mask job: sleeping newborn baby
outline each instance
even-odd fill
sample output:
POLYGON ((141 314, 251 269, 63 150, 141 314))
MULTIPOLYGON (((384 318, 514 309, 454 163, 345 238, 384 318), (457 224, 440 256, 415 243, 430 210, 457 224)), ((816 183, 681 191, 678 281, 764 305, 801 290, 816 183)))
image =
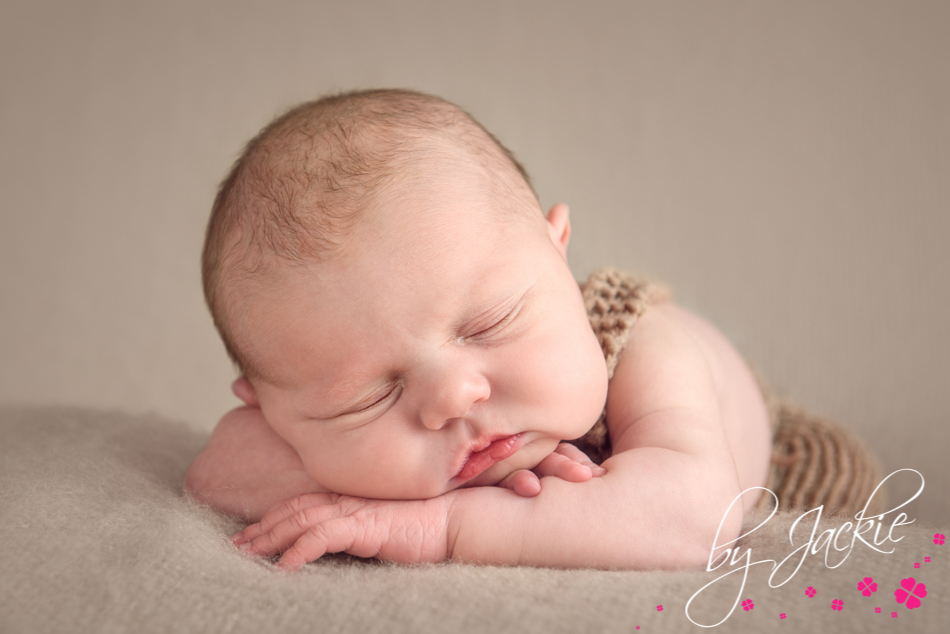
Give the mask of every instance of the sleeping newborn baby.
POLYGON ((465 112, 439 98, 407 91, 379 90, 343 94, 300 105, 272 123, 250 142, 220 189, 210 220, 203 260, 204 289, 217 327, 241 374, 232 389, 246 405, 225 415, 187 474, 186 490, 219 511, 257 522, 232 538, 244 551, 265 557, 283 553, 279 564, 292 570, 331 551, 401 562, 457 561, 548 566, 647 569, 704 565, 712 547, 738 537, 744 509, 753 507, 766 481, 771 457, 771 427, 761 391, 743 359, 714 327, 668 300, 656 287, 610 272, 580 288, 565 261, 571 222, 562 203, 543 213, 523 170, 506 149, 465 112), (568 441, 589 436, 599 426, 605 452, 599 465, 568 441), (606 318, 619 291, 618 316, 598 336, 591 327, 594 318, 606 318))

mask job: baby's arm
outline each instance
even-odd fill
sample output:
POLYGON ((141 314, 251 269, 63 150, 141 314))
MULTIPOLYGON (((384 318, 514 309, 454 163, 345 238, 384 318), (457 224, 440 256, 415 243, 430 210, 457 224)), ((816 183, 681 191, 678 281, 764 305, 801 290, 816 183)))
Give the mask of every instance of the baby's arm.
POLYGON ((214 510, 252 522, 259 521, 268 509, 283 500, 310 493, 325 492, 308 474, 296 451, 273 431, 258 407, 244 406, 228 412, 217 425, 206 447, 194 460, 187 473, 184 484, 185 489, 196 499, 211 506, 214 510))
POLYGON ((341 551, 404 562, 454 560, 498 564, 647 569, 697 566, 706 562, 722 520, 717 546, 738 536, 743 509, 738 503, 727 517, 722 517, 739 492, 738 478, 724 429, 717 383, 730 379, 721 375, 700 337, 674 309, 660 306, 649 309, 641 318, 612 381, 608 401, 608 421, 615 454, 602 465, 608 473, 579 484, 547 476, 537 497, 526 498, 497 487, 460 489, 426 502, 391 502, 334 496, 306 496, 269 513, 262 523, 248 528, 235 540, 250 552, 267 556, 286 550, 280 564, 292 569, 327 552, 341 551))

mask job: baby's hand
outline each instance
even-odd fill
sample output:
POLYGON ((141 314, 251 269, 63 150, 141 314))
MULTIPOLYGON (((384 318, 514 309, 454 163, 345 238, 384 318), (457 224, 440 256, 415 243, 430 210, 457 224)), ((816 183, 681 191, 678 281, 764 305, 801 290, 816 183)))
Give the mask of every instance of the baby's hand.
POLYGON ((524 497, 534 497, 541 492, 540 477, 554 476, 570 482, 586 482, 592 478, 604 475, 606 470, 592 462, 589 457, 574 445, 567 443, 560 443, 555 451, 542 460, 533 470, 524 470, 516 471, 500 482, 498 486, 510 489, 524 497))
POLYGON ((246 553, 268 557, 284 552, 278 563, 281 568, 295 570, 327 553, 342 552, 365 558, 373 557, 401 563, 442 562, 448 555, 448 518, 450 502, 445 496, 419 501, 400 501, 374 500, 334 494, 317 493, 300 496, 279 504, 265 514, 261 521, 234 535, 231 541, 246 553))

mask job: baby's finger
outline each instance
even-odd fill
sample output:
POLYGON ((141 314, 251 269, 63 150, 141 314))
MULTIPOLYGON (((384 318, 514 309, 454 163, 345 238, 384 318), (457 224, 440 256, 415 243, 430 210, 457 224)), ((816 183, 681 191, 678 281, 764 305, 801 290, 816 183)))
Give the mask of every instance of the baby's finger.
POLYGON ((326 553, 347 552, 362 557, 372 557, 378 554, 378 548, 367 548, 366 544, 360 548, 356 548, 357 535, 356 524, 352 516, 333 519, 313 527, 304 534, 283 554, 278 562, 278 566, 289 571, 296 571, 305 564, 320 558, 326 553))
POLYGON ((232 535, 230 539, 233 545, 239 546, 250 540, 244 535, 248 534, 249 529, 253 526, 256 526, 256 524, 249 526, 242 530, 232 535))
POLYGON ((579 464, 573 460, 558 453, 552 453, 542 460, 534 469, 535 473, 540 477, 554 476, 570 482, 584 482, 592 478, 592 474, 590 468, 579 464))
POLYGON ((555 450, 555 453, 562 455, 581 465, 587 466, 590 469, 593 476, 601 476, 605 474, 607 470, 592 461, 584 452, 574 445, 569 443, 560 443, 555 450))
POLYGON ((541 487, 539 479, 537 475, 531 471, 527 470, 520 470, 511 474, 497 485, 511 490, 523 497, 533 497, 538 495, 541 491, 541 487))
POLYGON ((237 546, 253 541, 265 533, 261 526, 261 521, 248 526, 231 537, 232 543, 237 546))
POLYGON ((267 557, 275 555, 288 549, 313 527, 336 518, 345 512, 337 505, 319 505, 303 509, 288 517, 254 540, 244 544, 240 548, 244 551, 255 555, 267 557))
POLYGON ((232 536, 231 541, 236 545, 250 542, 269 532, 278 524, 295 514, 308 507, 320 505, 328 505, 336 503, 340 496, 335 494, 315 493, 304 495, 289 499, 268 511, 260 521, 247 527, 242 531, 232 536))

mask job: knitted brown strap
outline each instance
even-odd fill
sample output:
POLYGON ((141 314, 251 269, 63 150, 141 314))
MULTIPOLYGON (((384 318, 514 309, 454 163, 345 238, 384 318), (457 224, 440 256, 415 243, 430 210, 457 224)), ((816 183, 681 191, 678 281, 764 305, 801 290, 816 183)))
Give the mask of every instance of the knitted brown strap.
MULTIPOLYGON (((637 320, 649 305, 669 297, 669 292, 665 286, 644 278, 639 278, 614 269, 599 269, 592 274, 583 289, 583 297, 590 323, 604 354, 608 373, 608 379, 612 377, 621 353, 637 320)), ((606 421, 606 407, 595 424, 584 436, 572 442, 588 455, 598 465, 612 454, 606 421)))

